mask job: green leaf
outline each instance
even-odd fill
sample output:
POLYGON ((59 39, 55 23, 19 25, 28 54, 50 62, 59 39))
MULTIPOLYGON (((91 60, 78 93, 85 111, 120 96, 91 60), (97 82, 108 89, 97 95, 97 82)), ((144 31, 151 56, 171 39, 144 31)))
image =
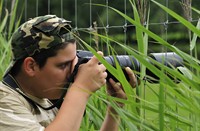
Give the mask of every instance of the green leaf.
MULTIPOLYGON (((193 50, 196 45, 197 40, 197 36, 194 32, 193 36, 190 46, 190 50, 193 50)), ((196 28, 199 29, 200 29, 200 20, 199 18, 196 28)))
POLYGON ((0 24, 0 32, 4 32, 2 31, 4 30, 7 23, 8 17, 8 10, 6 8, 5 12, 6 11, 5 17, 4 17, 2 22, 0 24))
POLYGON ((191 24, 192 23, 188 21, 181 16, 176 13, 168 8, 159 3, 154 0, 150 0, 157 5, 169 14, 176 19, 186 27, 193 32, 198 36, 200 36, 200 30, 198 30, 195 26, 191 24))

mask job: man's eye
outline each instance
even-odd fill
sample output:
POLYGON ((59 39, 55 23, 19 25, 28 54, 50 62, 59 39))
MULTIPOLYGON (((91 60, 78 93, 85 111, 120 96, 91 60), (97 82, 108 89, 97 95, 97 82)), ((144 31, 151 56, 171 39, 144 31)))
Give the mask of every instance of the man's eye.
POLYGON ((64 69, 69 66, 70 66, 71 62, 67 62, 67 63, 60 64, 59 67, 59 68, 64 69))
POLYGON ((62 69, 64 69, 66 66, 66 64, 63 64, 58 66, 62 69))

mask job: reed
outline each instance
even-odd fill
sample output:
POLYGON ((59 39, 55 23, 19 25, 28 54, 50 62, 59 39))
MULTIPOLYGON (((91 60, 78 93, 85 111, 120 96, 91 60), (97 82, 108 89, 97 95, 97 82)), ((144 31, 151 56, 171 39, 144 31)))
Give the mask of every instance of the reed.
MULTIPOLYGON (((175 130, 198 131, 200 128, 200 116, 199 109, 200 105, 199 101, 200 97, 199 86, 199 75, 191 70, 190 66, 199 72, 200 70, 200 66, 199 68, 200 61, 194 57, 182 51, 176 47, 172 45, 150 30, 142 25, 139 19, 139 15, 136 9, 136 6, 131 2, 134 12, 134 19, 114 8, 110 7, 109 8, 119 14, 138 29, 137 34, 140 42, 143 43, 143 34, 145 34, 152 38, 156 41, 155 44, 159 44, 167 48, 167 50, 171 51, 176 53, 183 58, 185 67, 180 67, 179 70, 170 68, 156 62, 152 60, 152 63, 156 63, 156 66, 147 61, 148 56, 144 54, 144 50, 139 51, 132 48, 119 42, 112 38, 108 36, 97 34, 100 39, 106 39, 110 42, 105 44, 115 43, 119 45, 127 54, 134 56, 139 62, 154 73, 160 79, 158 83, 153 83, 145 82, 142 78, 141 80, 145 83, 146 93, 145 99, 137 96, 135 89, 132 89, 124 78, 122 73, 120 69, 116 69, 108 65, 105 60, 101 59, 95 52, 87 43, 82 40, 81 42, 86 46, 86 48, 96 55, 99 59, 114 76, 121 82, 128 97, 128 100, 119 100, 105 95, 105 89, 103 89, 92 96, 90 100, 91 104, 87 107, 86 117, 83 121, 89 125, 86 130, 94 130, 100 128, 100 124, 94 120, 102 121, 102 118, 104 115, 103 109, 105 109, 106 105, 109 104, 113 106, 119 114, 122 120, 120 126, 120 130, 124 131, 141 130, 155 131, 156 130, 162 131, 163 130, 175 130), (124 102, 126 107, 122 109, 117 107, 115 104, 116 101, 124 102), (166 71, 170 73, 170 76, 182 80, 178 83, 177 83, 171 79, 165 73, 166 71), (141 109, 146 111, 138 113, 137 108, 141 109), (140 104, 135 100, 140 99, 140 104), (86 122, 90 119, 90 125, 86 122), (159 71, 157 67, 160 67, 159 71)), ((200 35, 199 26, 194 25, 186 19, 168 8, 157 2, 153 0, 150 1, 156 5, 177 20, 189 30, 196 35, 197 39, 200 35)), ((110 44, 110 51, 114 50, 110 44)), ((140 84, 137 88, 140 88, 140 84)), ((138 73, 133 70, 136 74, 138 73)), ((84 126, 82 129, 85 130, 84 126)))
MULTIPOLYGON (((17 15, 18 4, 18 0, 13 0, 12 3, 12 5, 10 11, 7 9, 3 10, 3 3, 5 1, 1 1, 0 4, 1 19, 0 20, 0 54, 1 57, 0 61, 0 65, 3 65, 1 66, 0 67, 0 80, 1 80, 4 73, 6 69, 10 63, 12 59, 11 47, 10 40, 12 34, 14 30, 18 27, 20 23, 21 15, 17 18, 16 13, 17 15)), ((22 9, 21 12, 23 9, 22 7, 22 9)))

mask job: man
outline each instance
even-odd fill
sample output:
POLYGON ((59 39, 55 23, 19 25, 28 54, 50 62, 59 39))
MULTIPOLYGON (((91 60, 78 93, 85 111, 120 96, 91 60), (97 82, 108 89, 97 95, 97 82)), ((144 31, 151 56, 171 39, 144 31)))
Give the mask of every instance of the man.
MULTIPOLYGON (((108 93, 120 98, 126 99, 126 96, 120 84, 111 79, 107 82, 106 79, 107 75, 105 66, 99 63, 98 59, 94 56, 86 64, 81 64, 78 68, 77 74, 74 76, 73 81, 69 81, 71 78, 78 60, 76 53, 76 42, 71 32, 70 22, 54 15, 43 16, 37 17, 26 22, 19 27, 17 31, 13 34, 11 42, 13 55, 14 57, 12 62, 5 74, 2 83, 0 83, 0 131, 11 131, 15 130, 26 131, 30 130, 33 131, 74 131, 79 130, 87 102, 92 92, 94 92, 99 89, 108 82, 108 93), (61 98, 62 102, 60 108, 54 107, 54 104, 50 100, 60 99, 61 98), (64 88, 67 84, 68 89, 64 88)), ((107 114, 102 126, 101 130, 117 130, 118 128, 119 117, 113 108, 108 105, 107 114), (114 116, 113 113, 117 115, 114 116)), ((136 81, 135 77, 130 68, 125 68, 129 76, 131 85, 135 85, 136 81)), ((97 52, 101 55, 104 55, 100 52, 97 52)))

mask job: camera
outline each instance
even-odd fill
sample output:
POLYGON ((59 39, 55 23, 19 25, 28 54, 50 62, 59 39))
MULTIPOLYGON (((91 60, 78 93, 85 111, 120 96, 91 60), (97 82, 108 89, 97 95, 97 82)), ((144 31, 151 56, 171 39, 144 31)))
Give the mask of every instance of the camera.
MULTIPOLYGON (((108 63, 114 67, 116 67, 116 63, 115 58, 116 58, 117 61, 122 69, 125 76, 128 81, 129 79, 129 78, 125 70, 124 71, 124 67, 129 67, 133 70, 140 72, 140 68, 141 64, 139 62, 134 56, 126 55, 116 55, 114 58, 114 56, 109 55, 111 56, 104 56, 104 58, 108 63)), ((183 59, 179 56, 173 52, 168 52, 164 53, 150 53, 148 57, 164 65, 172 68, 176 68, 182 66, 183 66, 183 59)), ((89 51, 81 50, 77 50, 78 63, 75 65, 74 70, 70 77, 69 76, 68 82, 64 87, 64 88, 68 88, 71 82, 74 82, 74 79, 78 71, 78 69, 80 65, 88 62, 93 56, 93 54, 89 51)), ((145 79, 152 83, 157 83, 159 80, 159 78, 153 73, 149 70, 147 69, 145 74, 155 79, 154 80, 150 79, 149 80, 146 76, 145 79)), ((56 106, 58 108, 60 108, 61 105, 66 92, 64 92, 60 99, 53 101, 51 101, 55 104, 51 107, 48 108, 51 109, 56 106)), ((117 82, 118 81, 107 69, 107 73, 108 75, 106 79, 108 79, 107 80, 111 78, 117 82)), ((149 59, 147 59, 148 62, 152 64, 153 64, 151 60, 149 59)), ((173 77, 169 76, 171 79, 175 79, 173 77)), ((158 65, 157 68, 159 68, 158 65)), ((138 75, 136 74, 135 74, 136 76, 138 75)))
MULTIPOLYGON (((115 57, 120 66, 121 67, 122 67, 123 72, 127 80, 129 80, 129 78, 125 70, 124 69, 125 67, 129 67, 139 73, 141 64, 140 63, 134 56, 128 55, 117 55, 114 57, 115 56, 109 55, 111 56, 104 56, 104 58, 108 63, 114 67, 116 67, 115 57)), ((153 64, 151 60, 150 59, 152 59, 158 62, 163 64, 168 67, 172 68, 176 68, 182 66, 183 66, 183 59, 175 53, 173 52, 167 52, 163 53, 150 53, 149 55, 149 59, 146 60, 150 63, 153 64)), ((79 61, 76 66, 78 66, 89 61, 93 55, 90 51, 81 50, 77 50, 77 55, 79 59, 79 61)), ((146 75, 152 77, 150 78, 154 78, 153 80, 147 79, 149 81, 154 83, 158 82, 159 78, 153 73, 150 70, 146 69, 146 75)), ((108 75, 106 79, 112 78, 113 80, 118 81, 109 71, 107 71, 108 75)), ((173 79, 170 75, 169 77, 172 79, 173 79)), ((158 69, 159 67, 155 65, 158 69)))

